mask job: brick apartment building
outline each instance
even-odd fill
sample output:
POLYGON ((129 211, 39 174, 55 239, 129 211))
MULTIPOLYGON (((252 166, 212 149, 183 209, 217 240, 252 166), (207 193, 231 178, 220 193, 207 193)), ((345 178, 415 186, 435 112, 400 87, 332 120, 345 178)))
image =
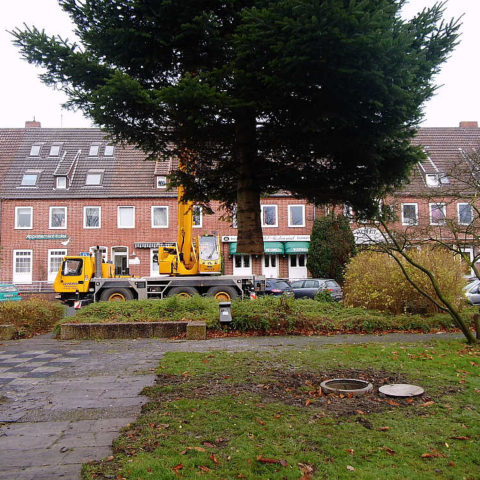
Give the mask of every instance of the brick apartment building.
MULTIPOLYGON (((159 243, 175 241, 177 229, 176 206, 176 192, 166 190, 166 178, 173 165, 172 160, 153 162, 145 160, 145 155, 132 147, 123 147, 110 145, 99 129, 42 129, 39 122, 27 122, 24 129, 0 129, 0 238, 1 252, 0 281, 22 284, 53 281, 63 256, 89 252, 96 246, 100 246, 107 261, 112 261, 120 272, 128 269, 131 275, 158 276, 158 266, 153 260, 159 243)), ((262 200, 262 221, 266 255, 259 257, 238 254, 236 250, 236 229, 231 219, 223 219, 225 213, 217 209, 213 215, 205 215, 198 206, 195 210, 195 229, 200 233, 216 233, 221 236, 225 274, 263 274, 268 277, 303 278, 307 276, 306 257, 314 218, 323 215, 326 210, 285 194, 278 194, 262 200)), ((454 160, 459 160, 459 151, 468 151, 479 146, 480 130, 475 122, 462 122, 458 128, 421 128, 415 142, 425 147, 429 158, 413 170, 410 183, 394 196, 400 210, 397 228, 422 228, 425 222, 438 220, 438 215, 466 217, 465 207, 445 202, 446 172, 454 160)), ((351 223, 355 234, 361 234, 366 226, 351 223)))

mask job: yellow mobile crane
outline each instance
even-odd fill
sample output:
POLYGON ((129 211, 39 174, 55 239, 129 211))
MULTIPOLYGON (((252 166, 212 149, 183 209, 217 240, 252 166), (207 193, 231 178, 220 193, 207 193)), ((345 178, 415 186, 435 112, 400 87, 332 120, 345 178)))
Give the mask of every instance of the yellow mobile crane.
POLYGON ((193 240, 193 203, 182 201, 184 191, 181 185, 178 190, 178 205, 177 214, 178 221, 177 242, 159 243, 157 259, 160 276, 139 278, 115 275, 114 265, 104 262, 99 248, 95 249, 94 255, 65 256, 54 282, 54 289, 64 303, 73 304, 76 300, 80 305, 98 301, 120 301, 136 299, 159 298, 176 295, 189 296, 196 294, 212 296, 221 301, 229 301, 239 296, 249 295, 253 291, 260 294, 265 291, 265 278, 252 275, 221 275, 221 265, 220 244, 218 235, 201 235, 193 240))

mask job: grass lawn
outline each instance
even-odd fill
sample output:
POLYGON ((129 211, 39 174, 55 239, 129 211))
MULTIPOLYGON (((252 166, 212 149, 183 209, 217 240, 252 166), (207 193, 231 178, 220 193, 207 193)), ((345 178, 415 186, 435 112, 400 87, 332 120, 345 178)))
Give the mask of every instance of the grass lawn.
POLYGON ((464 479, 480 479, 480 346, 469 347, 462 341, 440 341, 428 344, 348 345, 286 350, 278 349, 267 353, 251 352, 175 353, 167 354, 160 363, 157 385, 144 389, 150 400, 136 422, 126 427, 114 443, 114 455, 100 462, 83 466, 83 474, 85 479, 262 479, 464 479), (352 398, 319 394, 320 381, 341 376, 363 378, 374 383, 374 392, 365 396, 352 398), (388 383, 411 383, 425 387, 425 395, 414 399, 390 399, 379 394, 378 387, 388 383))

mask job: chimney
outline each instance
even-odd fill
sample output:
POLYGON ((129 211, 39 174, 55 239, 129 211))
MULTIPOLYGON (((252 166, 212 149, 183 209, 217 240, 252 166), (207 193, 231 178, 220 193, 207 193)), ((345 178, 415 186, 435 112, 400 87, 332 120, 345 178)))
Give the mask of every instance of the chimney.
POLYGON ((459 123, 459 127, 462 128, 478 128, 478 122, 476 121, 462 121, 459 123))
POLYGON ((41 123, 35 120, 35 116, 33 120, 34 121, 26 121, 25 124, 25 128, 41 128, 41 123))

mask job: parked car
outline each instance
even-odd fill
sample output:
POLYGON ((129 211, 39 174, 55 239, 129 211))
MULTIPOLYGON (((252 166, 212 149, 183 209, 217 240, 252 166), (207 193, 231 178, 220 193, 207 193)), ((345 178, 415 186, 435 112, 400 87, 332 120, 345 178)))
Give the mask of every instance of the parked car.
POLYGON ((289 297, 293 297, 294 293, 291 286, 287 280, 281 279, 270 278, 266 279, 266 283, 265 294, 268 295, 280 296, 285 295, 289 297))
POLYGON ((298 280, 291 283, 295 298, 314 298, 317 292, 326 290, 329 291, 334 300, 340 301, 343 297, 343 293, 339 284, 334 279, 306 279, 302 280, 298 280))
POLYGON ((11 284, 0 284, 0 302, 5 301, 20 301, 21 297, 18 290, 16 286, 11 284))
POLYGON ((480 305, 480 280, 477 279, 469 283, 464 289, 466 297, 467 297, 468 301, 474 305, 480 305))

